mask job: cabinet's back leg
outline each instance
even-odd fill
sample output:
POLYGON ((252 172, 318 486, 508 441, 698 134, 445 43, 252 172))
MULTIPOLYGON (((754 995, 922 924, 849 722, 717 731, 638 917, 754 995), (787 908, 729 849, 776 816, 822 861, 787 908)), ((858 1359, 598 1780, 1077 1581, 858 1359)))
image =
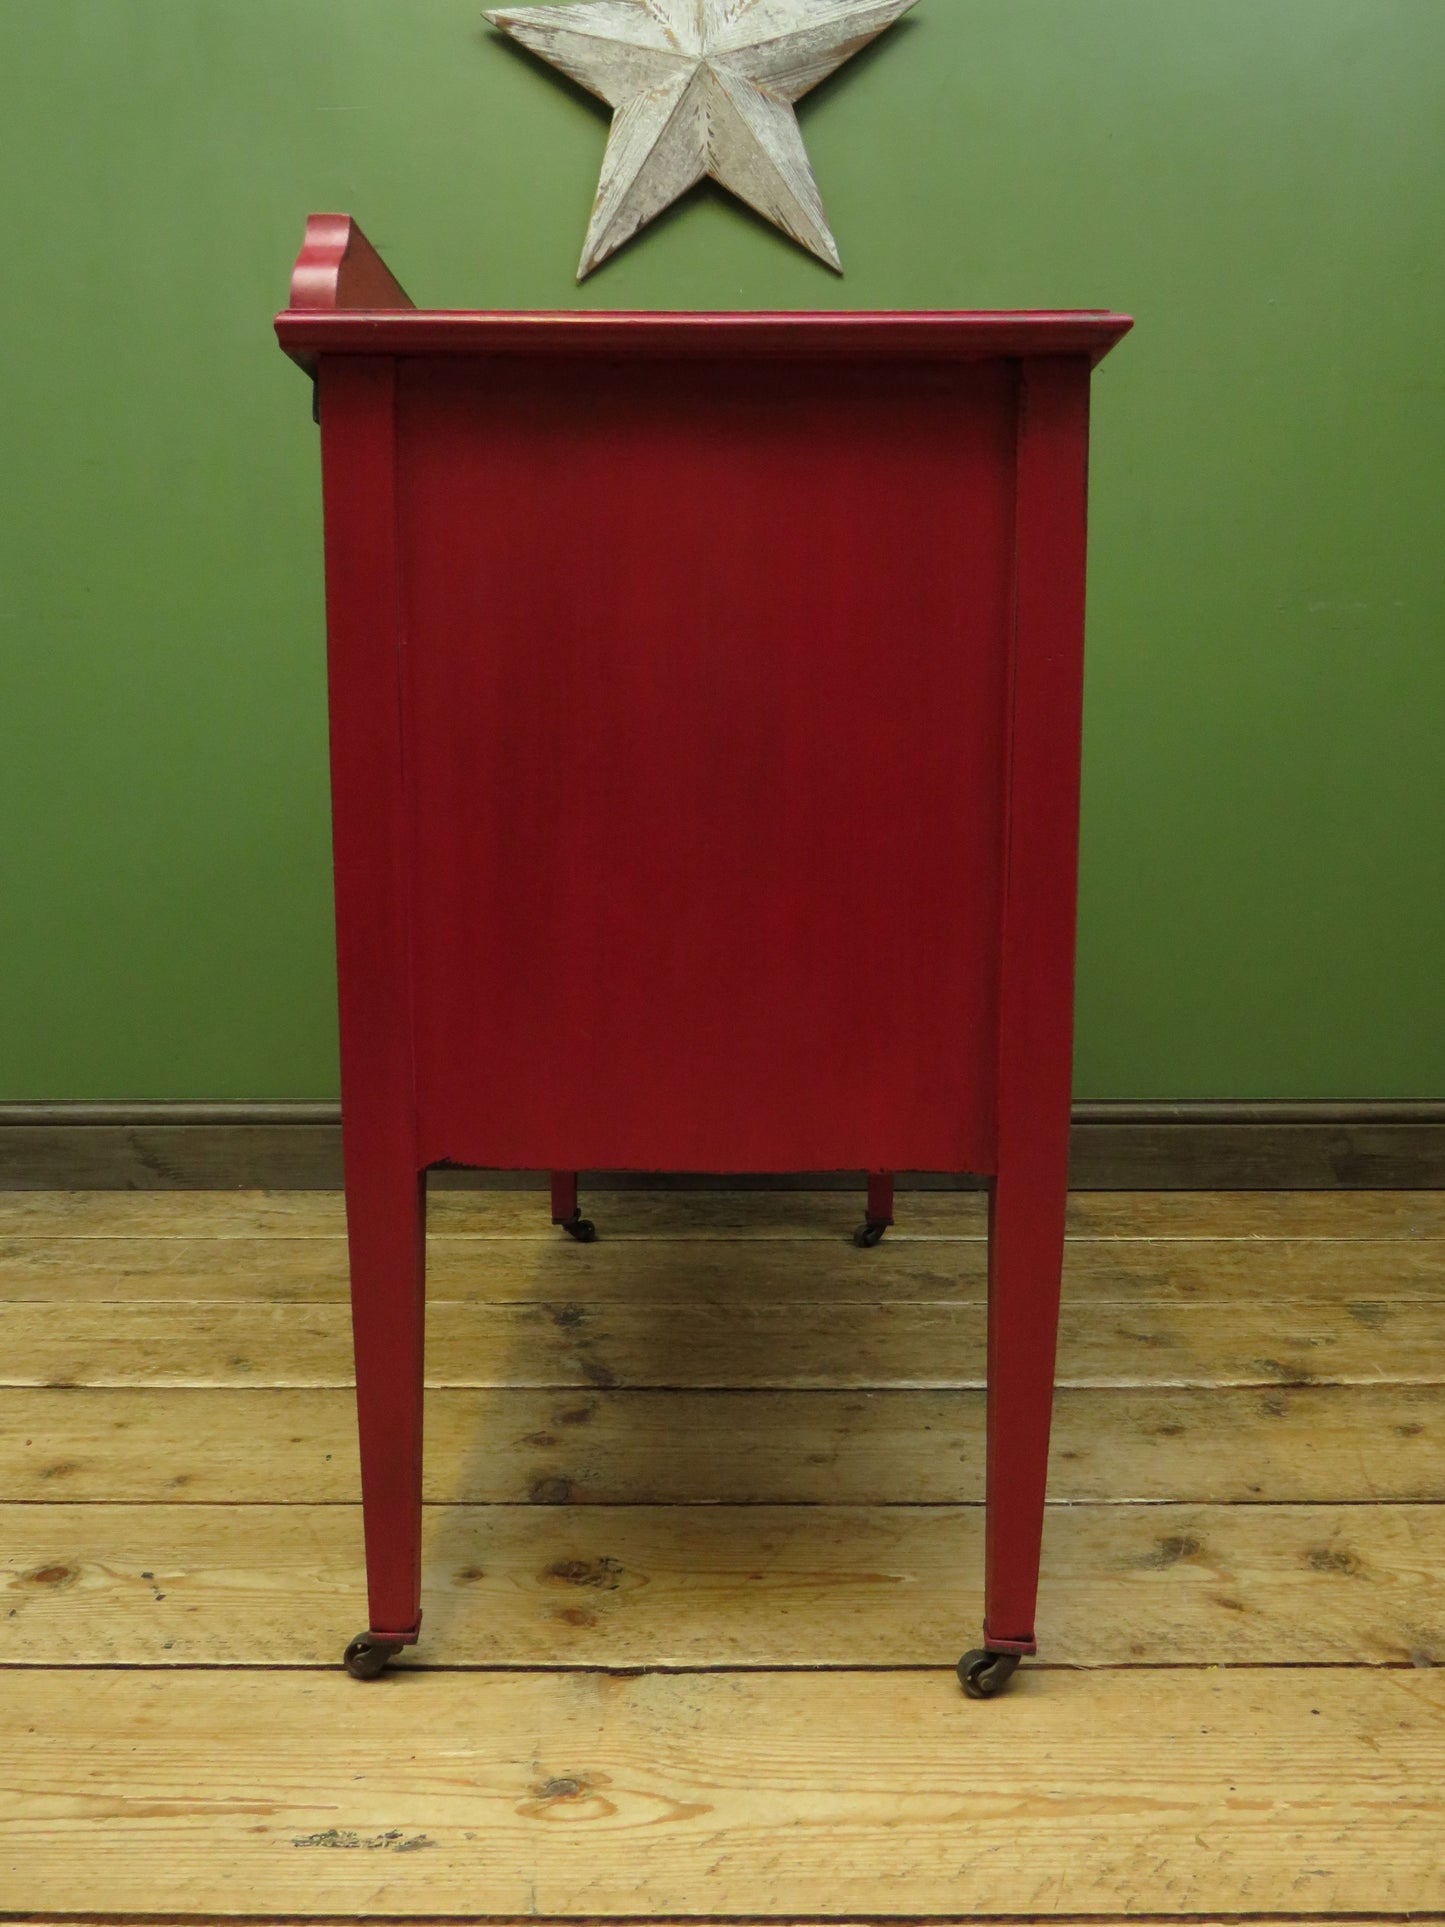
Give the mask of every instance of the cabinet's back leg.
POLYGON ((592 1221, 581 1216, 578 1195, 578 1175, 576 1171, 553 1171, 550 1177, 552 1222, 568 1232, 573 1238, 584 1243, 594 1241, 596 1234, 595 1226, 592 1221))
POLYGON ((893 1223, 894 1195, 893 1176, 891 1172, 870 1172, 867 1176, 867 1204, 865 1221, 853 1234, 853 1242, 861 1248, 873 1247, 879 1243, 888 1227, 893 1223))

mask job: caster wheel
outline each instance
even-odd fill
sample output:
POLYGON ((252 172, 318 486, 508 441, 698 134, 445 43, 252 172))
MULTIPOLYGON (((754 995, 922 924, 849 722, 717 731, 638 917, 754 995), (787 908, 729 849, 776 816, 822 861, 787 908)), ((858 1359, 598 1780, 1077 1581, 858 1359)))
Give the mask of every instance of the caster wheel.
POLYGON ((958 1662, 957 1673, 965 1694, 973 1699, 990 1699, 1000 1693, 1019 1665, 1021 1655, 976 1648, 968 1652, 958 1662))
POLYGON ((869 1220, 857 1228, 852 1235, 853 1244, 859 1248, 874 1248, 881 1242, 888 1225, 883 1221, 869 1220))
POLYGON ((596 1241, 596 1228, 594 1222, 579 1215, 562 1221, 562 1227, 572 1238, 581 1243, 588 1243, 596 1241))
POLYGON ((385 1670, 391 1659, 402 1650, 402 1642, 374 1638, 368 1631, 352 1640, 343 1653, 343 1663, 348 1673, 356 1679, 367 1680, 376 1678, 385 1670))

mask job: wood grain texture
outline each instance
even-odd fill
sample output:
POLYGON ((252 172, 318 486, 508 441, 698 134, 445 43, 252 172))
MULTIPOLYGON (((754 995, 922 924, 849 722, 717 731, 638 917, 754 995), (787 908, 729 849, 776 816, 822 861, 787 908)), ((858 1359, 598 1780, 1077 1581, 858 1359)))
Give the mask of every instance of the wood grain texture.
MULTIPOLYGON (((983 1398, 979 1392, 442 1391, 427 1399, 426 1498, 433 1503, 800 1504, 973 1503, 983 1494, 983 1398)), ((1383 1386, 1260 1390, 1063 1390, 1057 1401, 1049 1490, 1057 1502, 1436 1502, 1445 1500, 1445 1395, 1440 1388, 1383 1386)), ((6 1425, 0 1429, 0 1491, 14 1501, 351 1503, 358 1496, 354 1398, 348 1390, 133 1390, 14 1390, 5 1394, 6 1425)))
MULTIPOLYGON (((1378 1192, 1078 1193, 1070 1198, 1068 1232, 1073 1240, 1348 1240, 1445 1239, 1445 1192, 1385 1191, 1378 1192)), ((44 1236, 226 1238, 341 1236, 345 1229, 343 1200, 333 1192, 18 1192, 0 1194, 0 1235, 44 1236)), ((628 1192, 583 1192, 589 1214, 598 1219, 601 1239, 846 1239, 857 1214, 836 1192, 628 1192)), ((545 1192, 433 1190, 429 1196, 428 1233, 461 1237, 558 1239, 549 1217, 545 1192)), ((984 1238, 987 1201, 980 1192, 900 1194, 898 1216, 888 1240, 984 1238)))
POLYGON ((8 1859, 0 1907, 70 1911, 449 1913, 807 1913, 823 1894, 838 1913, 1116 1915, 1148 1912, 1410 1911, 1445 1907, 1445 1671, 1186 1670, 1022 1673, 1008 1697, 984 1709, 962 1697, 950 1672, 812 1674, 405 1673, 365 1691, 339 1675, 36 1670, 11 1673, 0 1753, 8 1859), (346 1832, 377 1843, 373 1851, 335 1851, 346 1832))
MULTIPOLYGON (((678 1304, 433 1302, 426 1308, 426 1383, 430 1387, 833 1389, 977 1388, 985 1382, 985 1308, 980 1305, 901 1301, 859 1309, 851 1321, 826 1305, 695 1300, 678 1304)), ((1431 1385, 1445 1383, 1445 1308, 1431 1301, 1374 1299, 1359 1303, 1071 1304, 1062 1321, 1056 1383, 1061 1387, 1431 1385)), ((0 1386, 333 1387, 354 1384, 350 1316, 340 1304, 0 1303, 0 1386)))
MULTIPOLYGON (((476 1239, 434 1234, 428 1240, 428 1288, 432 1300, 650 1305, 704 1303, 887 1306, 906 1301, 982 1305, 986 1286, 986 1252, 981 1242, 888 1238, 866 1253, 841 1240, 739 1242, 610 1240, 582 1247, 569 1238, 494 1240, 480 1251, 476 1239)), ((1292 1303, 1351 1305, 1445 1298, 1445 1242, 1425 1240, 1203 1240, 1071 1242, 1065 1249, 1063 1298, 1070 1305, 1292 1303)), ((247 1238, 33 1236, 0 1234, 0 1302, 267 1302, 271 1304, 346 1304, 348 1297, 345 1242, 340 1236, 247 1238)))
MULTIPOLYGON (((436 1390, 429 1401, 425 1638, 392 1680, 362 1689, 334 1672, 336 1652, 364 1618, 354 1414, 349 1391, 245 1384, 243 1339, 258 1379, 344 1368, 342 1238, 334 1199, 52 1199, 18 1226, 0 1209, 0 1304, 15 1323, 0 1360, 92 1374, 214 1372, 231 1386, 9 1389, 0 1394, 0 1663, 6 1664, 0 1910, 148 1918, 251 1917, 657 1917, 1047 1918, 1376 1920, 1439 1909, 1445 1730, 1445 1390, 1397 1382, 1440 1354, 1439 1201, 1314 1198, 1075 1200, 1065 1329, 1112 1373, 1142 1348, 1150 1372, 1199 1365, 1200 1385, 1067 1388, 1059 1395, 1039 1628, 1045 1662, 987 1709, 960 1700, 947 1668, 973 1633, 981 1574, 982 1400, 976 1389, 638 1390, 584 1386, 436 1390), (1386 1373, 1371 1384, 1219 1386, 1261 1339, 1294 1335, 1293 1368, 1386 1373), (631 1680, 589 1668, 696 1668, 631 1680)), ((525 1198, 451 1194, 433 1240, 432 1364, 444 1373, 737 1372, 938 1370, 930 1353, 977 1343, 984 1255, 967 1197, 925 1201, 926 1233, 855 1253, 834 1196, 645 1197, 617 1238, 586 1250, 533 1232, 525 1198)))
MULTIPOLYGON (((404 1661, 422 1667, 554 1666, 803 1667, 951 1665, 966 1632, 983 1562, 979 1508, 893 1507, 429 1507, 423 1532, 426 1638, 404 1661)), ((1046 1520, 1039 1639, 1049 1666, 1445 1664, 1445 1506, 1215 1506, 1051 1507, 1046 1520)), ((0 1506, 0 1665, 329 1666, 363 1615, 360 1516, 355 1506, 30 1505, 0 1506)))

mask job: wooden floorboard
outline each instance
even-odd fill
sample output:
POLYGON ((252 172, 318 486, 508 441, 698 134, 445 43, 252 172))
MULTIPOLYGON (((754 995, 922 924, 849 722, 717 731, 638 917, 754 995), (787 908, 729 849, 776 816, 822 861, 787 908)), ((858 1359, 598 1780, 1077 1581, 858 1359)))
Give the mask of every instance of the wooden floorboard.
MULTIPOLYGON (((970 1503, 983 1497, 984 1399, 980 1391, 734 1392, 524 1390, 437 1391, 427 1398, 425 1493, 431 1503, 776 1504, 970 1503)), ((1173 1389, 1060 1391, 1056 1403, 1049 1491, 1061 1502, 1445 1502, 1445 1388, 1364 1386, 1258 1390, 1173 1389)), ((3 1393, 7 1423, 0 1427, 0 1493, 15 1501, 351 1503, 359 1493, 353 1395, 346 1390, 130 1390, 24 1389, 3 1393)))
MULTIPOLYGON (((982 1573, 982 1508, 695 1506, 670 1507, 430 1507, 424 1529, 425 1640, 399 1663, 427 1666, 949 1666, 972 1636, 982 1573)), ((1046 1526, 1039 1639, 1051 1666, 1445 1664, 1445 1506, 1052 1506, 1046 1526)), ((365 1619, 359 1507, 126 1505, 0 1505, 1 1664, 329 1666, 365 1619)))
MULTIPOLYGON (((696 1302, 886 1305, 902 1300, 983 1304, 986 1290, 986 1247, 979 1239, 896 1239, 864 1252, 842 1238, 785 1241, 611 1240, 582 1247, 567 1237, 488 1240, 433 1233, 427 1249, 428 1293, 432 1301, 640 1303, 690 1304, 696 1302)), ((1428 1239, 1220 1239, 1075 1240, 1065 1252, 1064 1291, 1068 1303, 1307 1301, 1345 1304, 1414 1297, 1437 1302, 1445 1291, 1445 1241, 1428 1239)), ((339 1231, 316 1237, 22 1236, 0 1232, 0 1302, 56 1303, 170 1301, 348 1304, 346 1242, 339 1231)))
POLYGON ((431 1199, 424 1640, 371 1687, 344 1678, 334 1658, 364 1617, 342 1201, 332 1193, 12 1194, 0 1209, 0 1915, 51 1921, 507 1920, 1076 1922, 1445 1921, 1445 1198, 1433 1193, 1082 1194, 1072 1202, 1038 1659, 989 1707, 962 1699, 950 1664, 976 1634, 982 1583, 984 1204, 978 1193, 901 1193, 898 1226, 873 1253, 847 1242, 862 1193, 591 1193, 603 1240, 584 1249, 555 1233, 538 1193, 437 1190, 431 1199))
POLYGON ((962 1698, 950 1673, 407 1673, 362 1690, 340 1674, 16 1670, 9 1678, 0 1767, 7 1793, 0 1836, 26 1843, 0 1898, 10 1908, 165 1912, 271 1908, 363 1913, 777 1913, 1123 1915, 1142 1912, 1405 1911, 1445 1907, 1445 1671, 1275 1668, 1022 1673, 1008 1697, 986 1706, 962 1698), (337 1850, 338 1833, 379 1842, 372 1851, 337 1850))
MULTIPOLYGON (((1445 1192, 1379 1191, 1375 1192, 1075 1193, 1069 1203, 1069 1235, 1083 1239, 1309 1238, 1316 1240, 1445 1238, 1445 1192)), ((19 1236, 184 1237, 336 1236, 345 1230, 344 1201, 335 1192, 101 1192, 13 1192, 0 1195, 0 1232, 19 1236)), ((736 1192, 588 1193, 584 1201, 603 1238, 770 1239, 845 1239, 860 1213, 846 1192, 736 1192)), ((442 1235, 555 1240, 544 1192, 432 1190, 428 1208, 428 1230, 442 1235)), ((981 1192, 919 1192, 901 1193, 893 1239, 985 1237, 986 1201, 981 1192)))
MULTIPOLYGON (((433 1300, 427 1316, 427 1380, 435 1388, 946 1389, 983 1386, 985 1307, 905 1302, 873 1306, 851 1318, 817 1304, 486 1304, 433 1300)), ((1445 1353, 1435 1345, 1440 1313, 1432 1303, 1381 1299, 1345 1304, 1261 1302, 1113 1307, 1072 1303, 1063 1309, 1057 1381, 1060 1387, 1426 1385, 1445 1383, 1445 1353)), ((45 1303, 0 1306, 0 1386, 343 1387, 354 1383, 348 1311, 338 1305, 45 1303)))

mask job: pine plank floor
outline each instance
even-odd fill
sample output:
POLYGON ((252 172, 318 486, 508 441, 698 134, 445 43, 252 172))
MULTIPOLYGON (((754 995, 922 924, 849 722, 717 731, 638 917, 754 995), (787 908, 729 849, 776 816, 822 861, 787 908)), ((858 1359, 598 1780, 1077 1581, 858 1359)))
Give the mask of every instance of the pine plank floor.
POLYGON ((980 1619, 984 1210, 976 1194, 904 1194, 895 1231, 871 1254, 846 1242, 857 1204, 835 1193, 590 1194, 602 1241, 584 1249, 552 1232, 540 1194, 437 1190, 431 1204, 424 1641, 382 1682, 352 1683, 335 1660, 364 1617, 341 1200, 331 1194, 2 1194, 0 1209, 0 1912, 13 1920, 618 1919, 1209 1921, 1445 1920, 1445 1197, 1427 1193, 1079 1195, 1072 1201, 1039 1657, 993 1705, 964 1701, 950 1669, 980 1619))

